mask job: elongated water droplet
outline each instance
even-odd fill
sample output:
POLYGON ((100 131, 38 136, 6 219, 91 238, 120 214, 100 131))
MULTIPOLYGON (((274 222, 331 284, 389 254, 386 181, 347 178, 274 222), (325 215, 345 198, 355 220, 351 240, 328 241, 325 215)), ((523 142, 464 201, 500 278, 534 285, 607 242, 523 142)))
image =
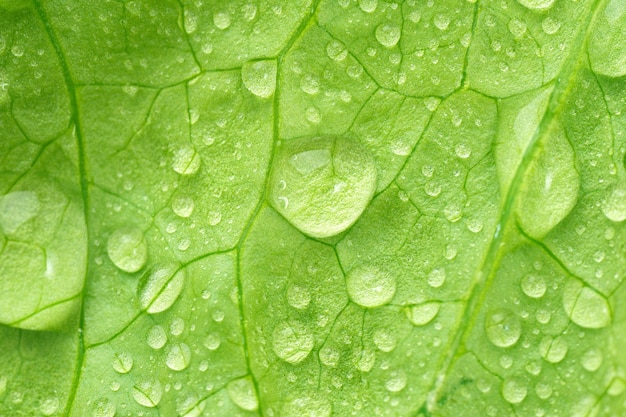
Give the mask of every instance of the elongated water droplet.
POLYGON ((308 357, 314 346, 314 339, 313 335, 307 326, 303 322, 292 320, 282 322, 275 327, 272 334, 272 347, 275 354, 281 359, 292 364, 296 364, 301 362, 308 357))
POLYGON ((444 268, 435 268, 429 273, 428 278, 428 283, 431 287, 436 288, 441 287, 445 282, 446 276, 446 272, 444 268))
POLYGON ((242 80, 245 87, 253 94, 262 98, 269 98, 274 94, 276 86, 277 65, 275 60, 263 60, 259 61, 247 61, 242 67, 242 80))
POLYGON ((412 306, 404 310, 409 320, 412 324, 417 326, 421 326, 425 325, 429 323, 435 318, 438 313, 440 309, 441 303, 439 302, 428 302, 412 306))
POLYGON ((188 345, 184 343, 178 343, 169 347, 166 357, 166 365, 171 369, 175 371, 181 371, 187 368, 191 360, 191 351, 188 345))
POLYGON ((588 287, 577 281, 570 281, 566 287, 563 296, 563 306, 569 318, 576 324, 582 327, 595 329, 608 326, 611 322, 611 315, 609 306, 605 298, 595 291, 588 287))
POLYGON ((487 337, 495 346, 502 347, 508 347, 514 345, 519 340, 521 333, 521 324, 517 316, 513 313, 504 309, 498 309, 487 314, 484 325, 487 337))
POLYGON ((159 381, 154 380, 152 381, 141 381, 134 386, 132 390, 132 395, 135 401, 140 405, 150 408, 156 407, 160 402, 162 397, 163 391, 163 387, 159 381))
POLYGON ((213 22, 216 27, 221 30, 224 30, 230 27, 231 23, 231 19, 230 15, 226 12, 218 12, 213 15, 213 22))
POLYGON ((144 267, 147 261, 148 255, 148 249, 143 233, 140 229, 133 227, 117 229, 109 238, 107 242, 107 252, 109 257, 116 267, 126 272, 133 273, 138 271, 144 267))
POLYGON ((126 374, 132 369, 133 365, 133 358, 129 353, 125 352, 121 352, 116 354, 115 354, 114 358, 112 362, 112 365, 115 371, 121 374, 126 374))
POLYGON ((230 382, 227 386, 227 391, 229 396, 233 403, 243 410, 253 411, 258 409, 258 400, 254 386, 251 377, 247 376, 230 382))
POLYGON ((152 314, 164 311, 170 308, 179 296, 183 287, 186 275, 185 270, 179 269, 177 265, 173 264, 157 265, 145 273, 140 282, 138 289, 138 295, 141 308, 152 314))
POLYGON ((360 306, 373 308, 387 304, 392 300, 396 290, 396 282, 393 276, 389 273, 374 265, 363 265, 355 268, 348 272, 346 279, 347 292, 351 300, 360 306))

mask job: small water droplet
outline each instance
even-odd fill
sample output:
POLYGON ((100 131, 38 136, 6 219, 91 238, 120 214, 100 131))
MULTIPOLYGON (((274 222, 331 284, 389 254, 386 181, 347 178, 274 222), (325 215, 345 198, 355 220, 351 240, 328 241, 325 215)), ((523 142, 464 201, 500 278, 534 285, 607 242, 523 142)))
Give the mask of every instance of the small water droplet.
POLYGON ((526 32, 527 30, 527 26, 525 23, 518 19, 515 18, 510 20, 508 24, 508 28, 510 32, 514 37, 519 38, 523 36, 526 32))
POLYGON ((425 325, 431 322, 439 312, 441 306, 440 302, 432 301, 434 302, 428 302, 412 306, 404 310, 409 320, 413 325, 420 326, 425 325))
POLYGON ((179 195, 174 197, 172 201, 172 210, 178 217, 186 218, 190 217, 193 212, 195 205, 194 200, 190 197, 179 195))
POLYGON ((546 34, 551 35, 556 33, 560 29, 561 23, 551 17, 546 17, 542 22, 542 29, 546 34))
POLYGON ((542 276, 531 273, 524 276, 521 281, 521 286, 522 290, 528 297, 535 298, 541 298, 545 294, 547 287, 546 283, 542 276))
POLYGON ((375 32, 375 36, 378 42, 382 45, 387 48, 391 48, 395 46, 399 41, 401 36, 401 32, 399 27, 393 24, 387 23, 383 23, 376 28, 375 32))
POLYGON ((170 308, 178 298, 183 288, 186 274, 184 269, 179 269, 177 265, 171 264, 156 265, 144 274, 138 286, 138 297, 141 308, 152 314, 164 311, 170 308))
POLYGON ((319 109, 314 106, 309 106, 305 111, 305 116, 308 121, 314 124, 317 124, 321 122, 322 117, 320 112, 319 109))
POLYGON ((278 357, 286 362, 293 364, 299 363, 308 357, 314 346, 314 338, 312 333, 304 323, 294 320, 282 322, 275 327, 272 334, 272 347, 274 352, 278 357))
POLYGON ((484 325, 486 334, 490 342, 499 347, 508 347, 514 345, 520 338, 522 329, 521 324, 517 316, 513 313, 504 309, 498 309, 487 314, 484 325))
POLYGON ((229 14, 225 12, 218 12, 213 15, 213 22, 216 27, 221 30, 224 30, 231 26, 231 18, 229 14))
POLYGON ((227 385, 227 392, 232 402, 240 408, 249 411, 253 411, 258 409, 258 400, 252 378, 248 376, 229 382, 227 385))
POLYGON ((306 74, 301 78, 300 82, 300 86, 301 90, 307 94, 312 95, 319 93, 320 87, 319 79, 315 75, 311 74, 306 74))
POLYGON ((539 382, 535 387, 535 391, 538 397, 544 400, 548 399, 551 396, 553 391, 551 386, 549 384, 539 382))
MULTIPOLYGON (((189 396, 181 402, 179 404, 176 408, 177 414, 181 417, 200 417, 205 409, 206 407, 206 401, 200 401, 197 397, 193 396, 189 396)), ((207 386, 207 390, 209 390, 208 385, 207 386)), ((221 405, 222 401, 219 402, 221 405)))
POLYGON ((160 403, 163 392, 163 388, 160 382, 156 380, 152 381, 143 380, 133 386, 132 393, 133 398, 139 405, 150 408, 156 407, 160 403))
POLYGON ((60 403, 58 398, 54 397, 52 398, 48 398, 44 400, 41 404, 39 408, 41 413, 45 416, 50 416, 56 413, 59 407, 60 403))
POLYGON ((175 371, 181 371, 187 368, 191 360, 191 351, 188 345, 184 343, 176 343, 169 347, 165 359, 167 367, 175 371))
POLYGON ((538 322, 542 324, 546 324, 550 322, 551 318, 551 313, 549 310, 543 309, 539 309, 536 313, 535 317, 538 322))
POLYGON ((221 339, 219 335, 215 333, 211 333, 206 336, 204 340, 204 345, 208 350, 213 351, 217 350, 220 347, 221 343, 221 339))
POLYGON ((598 370, 602 364, 603 360, 603 354, 599 349, 595 348, 591 348, 584 353, 581 358, 581 364, 584 369, 590 372, 594 372, 598 370))
POLYGON ((444 268, 435 268, 429 273, 428 278, 428 283, 431 287, 436 288, 440 287, 445 283, 446 277, 446 272, 444 268))
POLYGON ((397 341, 395 337, 385 329, 377 329, 373 335, 373 341, 377 348, 383 352, 390 352, 394 350, 397 345, 397 341))
POLYGON ((115 353, 112 363, 113 369, 120 374, 124 374, 129 373, 133 366, 133 358, 129 353, 125 352, 115 353))
POLYGON ((543 358, 547 361, 551 363, 558 363, 562 361, 566 355, 568 351, 568 346, 565 340, 562 336, 558 336, 554 337, 550 336, 545 336, 541 341, 539 347, 540 352, 543 358))
POLYGON ((398 370, 392 372, 389 379, 385 382, 385 387, 388 391, 393 392, 400 392, 406 387, 407 383, 407 377, 406 373, 402 370, 398 370))
POLYGON ((92 415, 94 417, 114 417, 116 413, 116 409, 115 405, 109 399, 105 398, 101 398, 96 400, 94 404, 92 415))
POLYGON ((348 51, 345 45, 341 42, 337 40, 333 40, 328 43, 326 47, 326 51, 329 58, 333 60, 338 62, 343 60, 348 56, 348 51))
POLYGON ((253 94, 262 98, 269 98, 275 93, 276 84, 277 64, 275 60, 263 60, 259 61, 249 61, 243 64, 241 76, 244 86, 253 94))
POLYGON ((322 364, 326 366, 333 368, 337 367, 340 357, 340 352, 337 350, 326 346, 320 349, 318 356, 322 364))
POLYGON ((503 382, 502 387, 502 395, 504 399, 508 402, 512 404, 519 404, 526 398, 527 394, 527 386, 520 381, 516 379, 508 379, 503 382))
POLYGON ((162 326, 158 325, 153 325, 149 330, 147 334, 146 339, 148 346, 156 350, 160 349, 166 344, 167 340, 167 336, 162 326))
POLYGON ((134 227, 127 227, 118 229, 112 233, 107 242, 107 252, 109 257, 115 266, 126 272, 133 273, 138 271, 144 267, 147 261, 148 255, 148 251, 147 244, 144 238, 143 232, 139 229, 134 227))
POLYGON ((445 207, 443 211, 446 218, 449 222, 454 223, 458 221, 462 218, 463 213, 461 207, 458 206, 454 204, 450 204, 445 207))
POLYGON ((392 275, 376 266, 372 265, 361 265, 349 271, 346 278, 347 293, 352 301, 361 306, 370 308, 382 306, 390 302, 395 294, 396 288, 396 281, 392 275))
POLYGON ((519 3, 523 6, 529 9, 534 10, 545 10, 551 7, 556 0, 518 0, 519 3))
POLYGON ((470 157, 471 155, 471 149, 467 144, 463 143, 460 143, 455 146, 455 152, 458 157, 462 159, 466 159, 470 157))
POLYGON ((311 296, 310 291, 306 287, 296 284, 288 287, 287 292, 287 298, 289 305, 297 309, 305 309, 309 305, 311 300, 311 296))
POLYGON ((367 13, 371 13, 375 11, 378 5, 378 0, 358 0, 358 2, 359 6, 363 12, 367 13))
POLYGON ((280 415, 282 417, 330 417, 332 413, 332 406, 328 399, 322 398, 303 396, 305 397, 299 396, 299 397, 286 403, 280 415))
POLYGON ((441 14, 437 14, 434 18, 433 22, 435 26, 439 30, 443 31, 447 30, 450 23, 450 19, 447 15, 441 14))

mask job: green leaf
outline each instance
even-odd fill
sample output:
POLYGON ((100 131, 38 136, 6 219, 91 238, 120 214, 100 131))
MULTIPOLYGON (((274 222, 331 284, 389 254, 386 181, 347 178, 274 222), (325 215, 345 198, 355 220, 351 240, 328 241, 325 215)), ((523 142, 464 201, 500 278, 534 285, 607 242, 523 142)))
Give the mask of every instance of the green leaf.
POLYGON ((124 1, 0 0, 0 416, 262 416, 291 417, 372 416, 441 417, 507 416, 622 417, 626 402, 626 157, 626 3, 622 0, 389 1, 377 0, 124 1))

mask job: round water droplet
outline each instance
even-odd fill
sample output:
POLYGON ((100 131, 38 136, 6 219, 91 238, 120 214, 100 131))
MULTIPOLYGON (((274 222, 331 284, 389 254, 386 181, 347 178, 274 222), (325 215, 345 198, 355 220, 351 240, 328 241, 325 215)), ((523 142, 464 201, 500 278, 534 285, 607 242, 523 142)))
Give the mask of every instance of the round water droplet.
POLYGON ((112 363, 113 369, 120 374, 124 374, 129 373, 133 366, 133 358, 129 353, 125 352, 115 353, 112 363))
POLYGON ((286 403, 280 415, 282 417, 330 417, 332 412, 332 406, 328 399, 320 398, 308 397, 299 397, 286 403))
POLYGON ((353 137, 324 136, 304 138, 286 141, 279 148, 272 167, 270 199, 272 206, 300 231, 308 235, 321 238, 335 235, 347 229, 357 220, 369 203, 376 188, 376 168, 372 154, 353 137))
POLYGON ((6 392, 6 391, 8 380, 6 376, 1 376, 0 379, 0 396, 6 392))
POLYGON ((560 28, 561 24, 557 21, 551 17, 546 17, 542 22, 542 29, 546 34, 551 35, 557 33, 560 28))
POLYGON ((399 27, 393 24, 383 23, 376 28, 375 32, 375 36, 378 42, 382 45, 387 48, 391 48, 395 46, 399 41, 401 36, 401 32, 399 27))
POLYGON ((544 400, 548 399, 551 396, 553 391, 551 386, 545 383, 538 383, 535 387, 535 391, 538 397, 544 400))
POLYGON ((272 334, 272 347, 275 354, 281 359, 292 364, 296 364, 301 362, 308 357, 314 346, 314 339, 313 335, 307 326, 303 322, 293 320, 282 322, 275 327, 272 334))
POLYGON ((186 175, 190 175, 195 174, 199 170, 201 163, 201 157, 191 145, 187 145, 189 146, 184 146, 175 151, 173 159, 172 167, 177 174, 186 175))
POLYGON ((356 351, 354 360, 356 368, 360 371, 365 373, 370 372, 374 365, 376 361, 376 356, 374 351, 370 349, 361 349, 356 351))
POLYGON ((453 223, 459 221, 462 217, 463 215, 461 207, 458 206, 454 204, 450 204, 445 207, 443 211, 446 218, 449 222, 453 223))
POLYGON ((503 382, 502 387, 502 395, 504 399, 508 402, 512 404, 519 404, 526 398, 527 394, 527 386, 520 381, 516 379, 508 379, 503 382))
POLYGON ((186 274, 184 270, 173 264, 164 264, 155 266, 145 273, 138 286, 138 297, 141 308, 152 314, 164 311, 170 308, 178 298, 183 288, 186 274))
POLYGON ((213 351, 217 350, 220 347, 221 343, 221 339, 219 335, 215 333, 210 333, 212 334, 207 335, 204 340, 204 345, 208 350, 213 351))
POLYGON ((269 98, 274 94, 276 86, 277 65, 275 60, 263 60, 259 61, 249 61, 243 64, 241 76, 244 86, 253 94, 262 98, 269 98))
POLYGON ((551 7, 555 1, 556 0, 518 0, 519 3, 523 6, 529 9, 536 10, 545 10, 551 7))
POLYGON ((305 309, 309 305, 311 300, 311 296, 310 292, 306 287, 298 285, 290 285, 287 290, 287 298, 289 305, 297 309, 305 309))
POLYGON ((428 278, 428 283, 430 287, 436 288, 441 287, 445 282, 446 276, 446 272, 444 268, 435 268, 429 273, 428 278))
POLYGON ((448 27, 450 23, 450 19, 447 15, 441 14, 437 14, 434 18, 433 22, 435 26, 436 27, 440 30, 443 31, 447 30, 448 27))
POLYGON ((322 364, 329 367, 333 368, 337 367, 340 357, 340 353, 338 350, 328 347, 323 347, 319 352, 318 356, 322 364))
POLYGON ((316 75, 310 74, 306 74, 301 78, 300 85, 301 90, 306 93, 310 95, 314 95, 318 93, 320 88, 319 84, 319 80, 316 75))
POLYGON ((141 230, 133 227, 117 229, 108 239, 107 244, 107 252, 109 257, 116 267, 126 272, 133 273, 138 271, 144 267, 147 261, 148 255, 147 243, 141 230))
POLYGON ((258 400, 252 379, 248 376, 229 382, 227 386, 227 392, 232 402, 240 408, 249 411, 253 411, 258 409, 258 400))
POLYGON ((521 324, 517 316, 513 313, 504 309, 498 309, 487 314, 484 325, 486 334, 490 342, 499 347, 508 347, 514 345, 520 338, 522 329, 521 324))
POLYGON ((361 10, 366 13, 371 13, 375 11, 378 5, 378 0, 358 0, 358 3, 361 10))
POLYGON ((522 290, 528 297, 535 298, 541 298, 545 294, 547 287, 545 281, 541 276, 531 273, 523 277, 521 281, 521 286, 522 290))
POLYGON ((547 361, 553 363, 558 363, 562 361, 566 355, 568 351, 568 346, 565 340, 562 336, 558 336, 554 337, 550 336, 545 336, 541 341, 539 347, 540 352, 543 358, 547 361))
POLYGON ((390 333, 384 329, 379 329, 374 332, 373 341, 377 348, 383 352, 391 352, 396 348, 397 344, 397 339, 390 333))
POLYGON ((40 412, 45 416, 50 416, 56 413, 58 409, 60 404, 58 398, 54 397, 55 398, 48 398, 44 400, 43 401, 40 406, 40 412))
POLYGON ((163 388, 160 382, 156 380, 151 381, 142 381, 133 386, 132 393, 133 398, 139 405, 150 408, 156 407, 160 403, 163 392, 163 388))
POLYGON ((407 316, 409 320, 413 325, 420 326, 425 325, 431 322, 439 312, 441 304, 440 302, 428 302, 417 305, 411 306, 405 310, 407 316))
POLYGON ((470 157, 471 155, 471 148, 467 145, 463 143, 462 143, 455 145, 455 152, 458 157, 462 159, 466 159, 470 157))
POLYGON ((616 184, 610 192, 610 193, 605 199, 601 207, 603 213, 608 219, 614 222, 621 222, 626 220, 626 187, 622 184, 616 184))
POLYGON ((231 19, 230 15, 226 12, 218 12, 213 15, 213 22, 216 27, 221 30, 224 30, 231 26, 231 19))
POLYGON ((149 330, 146 337, 148 345, 153 349, 157 350, 162 348, 166 344, 167 340, 167 336, 162 326, 158 325, 153 325, 149 330))
POLYGON ((511 19, 508 24, 508 28, 510 32, 513 36, 517 38, 521 37, 526 33, 527 29, 527 25, 522 21, 518 19, 511 19))
POLYGON ((603 354, 599 349, 595 348, 591 348, 585 352, 581 358, 581 364, 584 369, 590 372, 594 372, 598 370, 602 364, 603 360, 603 354))
POLYGON ((191 359, 191 351, 188 345, 184 343, 178 343, 169 347, 167 352, 166 359, 166 363, 167 367, 175 371, 182 371, 188 367, 191 359))
POLYGON ((565 288, 563 295, 563 306, 567 314, 571 321, 580 326, 586 328, 592 328, 594 329, 606 327, 611 323, 611 315, 609 306, 606 299, 597 292, 577 281, 570 281, 565 288))
POLYGON ((348 55, 348 51, 346 47, 341 41, 333 40, 327 44, 326 49, 327 54, 329 58, 335 61, 341 61, 345 59, 348 55))
POLYGON ((172 210, 178 217, 186 218, 190 217, 193 212, 195 206, 194 201, 191 197, 183 196, 179 195, 173 198, 172 205, 172 210))
POLYGON ((396 282, 392 275, 376 266, 372 265, 363 265, 355 268, 348 272, 346 279, 347 292, 351 300, 357 304, 364 307, 378 307, 387 304, 392 300, 396 290, 396 282))
POLYGON ((322 116, 319 110, 319 109, 314 106, 309 106, 305 111, 305 116, 308 121, 314 124, 317 124, 321 122, 322 118, 322 116))
POLYGON ((105 398, 101 398, 96 400, 94 404, 92 415, 94 417, 114 417, 116 413, 116 409, 115 405, 109 399, 105 398))
POLYGON ((480 378, 476 380, 476 385, 477 389, 483 393, 487 393, 491 390, 492 386, 490 382, 484 378, 480 378))
POLYGON ((402 370, 398 370, 392 372, 389 379, 385 383, 385 387, 388 391, 393 392, 400 392, 406 387, 407 383, 407 377, 406 373, 402 370))

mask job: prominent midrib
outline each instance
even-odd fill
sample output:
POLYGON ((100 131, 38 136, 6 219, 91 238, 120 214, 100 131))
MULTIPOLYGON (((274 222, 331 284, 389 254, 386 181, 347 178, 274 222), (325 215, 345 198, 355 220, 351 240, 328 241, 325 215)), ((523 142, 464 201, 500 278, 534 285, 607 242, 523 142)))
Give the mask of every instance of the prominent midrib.
POLYGON ((427 396, 427 402, 418 413, 422 411, 430 412, 436 409, 436 402, 451 370, 457 356, 461 352, 469 335, 477 315, 495 274, 495 268, 500 257, 503 240, 513 229, 509 226, 518 193, 526 174, 538 150, 538 144, 545 135, 568 94, 568 87, 573 74, 577 71, 581 57, 585 54, 588 35, 595 22, 597 14, 606 0, 594 0, 587 14, 587 20, 581 27, 572 45, 580 45, 579 49, 573 49, 565 61, 557 78, 547 106, 542 118, 532 138, 523 155, 507 194, 498 225, 496 234, 489 247, 481 267, 477 270, 472 290, 462 317, 447 355, 443 363, 442 370, 437 376, 427 396))
POLYGON ((75 85, 66 62, 66 56, 52 28, 49 20, 40 0, 33 0, 34 7, 38 15, 44 26, 50 42, 54 48, 68 93, 71 113, 70 121, 74 124, 77 141, 79 179, 83 203, 85 227, 87 237, 86 260, 83 285, 80 296, 80 300, 81 306, 79 315, 78 342, 76 365, 69 395, 63 415, 70 416, 83 366, 85 352, 84 337, 84 298, 89 265, 89 211, 88 184, 86 164, 85 145, 79 115, 75 85))

